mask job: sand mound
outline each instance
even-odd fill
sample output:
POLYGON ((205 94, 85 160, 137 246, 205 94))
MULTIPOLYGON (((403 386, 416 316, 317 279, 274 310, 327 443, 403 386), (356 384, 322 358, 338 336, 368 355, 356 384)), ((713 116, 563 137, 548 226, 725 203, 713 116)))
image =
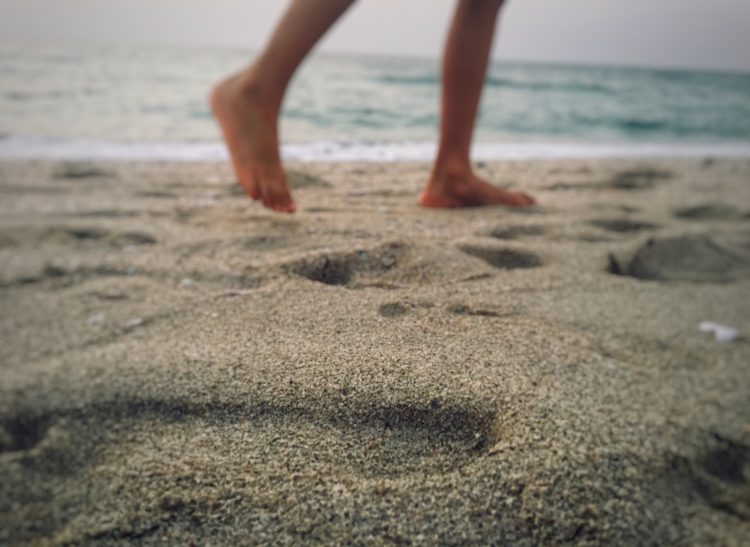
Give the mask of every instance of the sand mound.
POLYGON ((650 239, 636 251, 631 258, 623 260, 610 255, 610 271, 615 274, 626 275, 645 280, 715 282, 731 281, 749 273, 750 261, 742 250, 717 243, 713 238, 703 235, 687 235, 675 237, 650 239))

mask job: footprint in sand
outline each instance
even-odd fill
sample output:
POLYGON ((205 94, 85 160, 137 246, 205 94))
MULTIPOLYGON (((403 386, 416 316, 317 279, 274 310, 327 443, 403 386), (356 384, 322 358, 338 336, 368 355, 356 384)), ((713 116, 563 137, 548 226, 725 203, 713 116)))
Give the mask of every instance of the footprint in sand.
POLYGON ((544 226, 536 225, 517 225, 519 226, 501 227, 492 230, 489 234, 489 236, 497 239, 512 240, 526 237, 546 235, 547 230, 544 226))
POLYGON ((431 309, 435 307, 434 303, 427 301, 401 300, 403 301, 392 301, 381 304, 378 308, 378 312, 382 317, 391 318, 397 318, 419 309, 431 309))
POLYGON ((331 252, 301 259, 283 266, 283 270, 290 274, 303 277, 322 284, 354 288, 374 287, 385 288, 396 288, 402 279, 399 275, 399 267, 409 254, 409 249, 406 245, 398 242, 383 245, 373 249, 347 252, 331 252))
POLYGON ((492 310, 471 307, 463 304, 450 305, 447 309, 451 314, 462 316, 491 317, 503 317, 509 315, 492 310))
POLYGON ((655 224, 623 218, 605 219, 596 219, 588 221, 588 224, 615 233, 633 233, 645 230, 652 230, 659 227, 655 224))
POLYGON ((348 388, 341 388, 342 399, 310 401, 308 406, 298 399, 287 403, 250 396, 242 403, 136 398, 121 396, 114 400, 37 412, 15 408, 16 416, 0 416, 0 474, 3 478, 0 508, 4 516, 3 537, 24 538, 31 541, 64 535, 71 519, 94 518, 103 523, 86 542, 100 542, 105 539, 134 541, 159 540, 165 523, 195 523, 197 516, 185 510, 194 506, 182 496, 215 487, 213 475, 219 466, 227 479, 255 477, 272 482, 281 473, 288 480, 317 481, 317 475, 378 482, 386 488, 389 480, 413 476, 417 482, 436 475, 451 474, 483 457, 497 443, 502 430, 494 412, 432 398, 416 405, 413 401, 378 405, 371 396, 347 398, 348 388), (164 496, 143 499, 142 492, 163 489, 164 496), (111 520, 113 507, 128 520, 111 520), (193 487, 180 488, 186 478, 193 487), (148 514, 132 520, 132 514, 148 514))
POLYGON ((378 313, 382 316, 388 318, 392 318, 402 316, 408 313, 411 308, 400 302, 389 302, 382 305, 378 307, 378 313))
POLYGON ((706 502, 716 509, 729 513, 746 521, 750 521, 750 446, 718 434, 713 434, 713 439, 707 441, 708 448, 705 453, 693 459, 678 458, 678 462, 686 469, 693 485, 706 502))
POLYGON ((81 443, 79 437, 82 433, 80 424, 70 424, 67 419, 49 415, 20 414, 13 419, 0 421, 0 469, 6 464, 21 463, 22 469, 37 476, 68 475, 76 472, 89 461, 94 447, 93 443, 81 443))
POLYGON ((750 257, 748 252, 728 239, 720 242, 708 235, 685 235, 674 237, 652 238, 642 245, 630 256, 625 257, 609 256, 609 273, 629 276, 645 280, 711 282, 725 282, 735 280, 750 273, 750 257))
POLYGON ((541 266, 543 262, 536 254, 526 251, 522 251, 508 248, 474 244, 465 244, 458 247, 461 251, 469 255, 480 259, 495 268, 507 270, 533 268, 541 266))
POLYGON ((718 203, 708 203, 680 208, 673 210, 673 215, 677 218, 699 221, 707 220, 726 221, 732 221, 750 218, 750 213, 744 213, 732 206, 718 203))
POLYGON ((415 473, 423 474, 448 472, 466 465, 483 455, 497 440, 495 413, 461 406, 448 406, 435 397, 423 405, 407 403, 353 405, 349 400, 317 402, 306 408, 297 401, 288 405, 275 401, 255 400, 246 404, 199 403, 183 400, 123 399, 37 414, 28 410, 0 420, 0 469, 11 460, 22 458, 27 473, 64 474, 75 471, 95 456, 92 447, 107 440, 116 444, 123 437, 122 432, 146 422, 161 424, 189 424, 194 435, 201 436, 208 427, 227 431, 217 436, 217 444, 224 439, 243 439, 247 446, 242 451, 242 462, 249 453, 270 460, 295 458, 329 465, 370 477, 392 477, 415 473), (324 442, 327 450, 321 451, 316 443, 306 446, 278 442, 286 427, 296 431, 300 437, 324 442), (243 428, 243 435, 237 437, 230 431, 243 428))
MULTIPOLYGON (((83 218, 103 218, 108 219, 131 218, 138 217, 144 215, 144 211, 140 210, 112 209, 95 209, 93 210, 81 211, 69 214, 68 216, 83 218)), ((164 216, 163 214, 154 212, 146 212, 150 216, 164 216)))
POLYGON ((293 190, 311 187, 328 188, 332 186, 330 182, 322 178, 312 174, 300 171, 290 170, 287 174, 289 187, 293 190))
POLYGON ((142 191, 136 192, 136 196, 141 197, 147 198, 162 199, 176 199, 181 196, 177 194, 172 192, 156 190, 150 190, 146 191, 142 191))
POLYGON ((111 178, 116 176, 114 172, 106 169, 95 164, 86 162, 63 162, 56 167, 53 172, 54 177, 62 179, 69 179, 73 180, 78 179, 111 178))
POLYGON ((30 414, 20 414, 11 419, 0 422, 0 453, 27 450, 31 449, 38 444, 50 426, 52 422, 51 418, 42 416, 34 416, 30 414))
POLYGON ((38 270, 30 274, 13 277, 0 281, 0 288, 8 288, 50 282, 59 287, 66 287, 78 282, 89 279, 103 277, 122 277, 134 275, 136 271, 112 266, 102 265, 89 267, 81 266, 74 268, 68 268, 49 261, 38 270))
POLYGON ((152 245, 158 242, 154 236, 145 232, 135 231, 124 232, 118 233, 99 228, 85 227, 68 227, 58 228, 49 228, 37 237, 32 234, 29 240, 42 241, 59 241, 65 243, 72 241, 87 243, 94 242, 111 247, 119 247, 131 245, 152 245))
POLYGON ((608 187, 620 190, 643 190, 655 187, 658 181, 667 180, 673 177, 672 172, 651 168, 642 168, 623 171, 616 174, 608 181, 604 184, 608 187))

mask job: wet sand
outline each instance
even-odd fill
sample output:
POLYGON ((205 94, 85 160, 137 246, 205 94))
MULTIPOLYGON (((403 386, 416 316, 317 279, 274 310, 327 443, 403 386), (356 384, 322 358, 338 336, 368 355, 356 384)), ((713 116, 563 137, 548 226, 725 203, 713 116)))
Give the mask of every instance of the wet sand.
POLYGON ((542 205, 533 209, 423 210, 415 202, 428 167, 408 164, 316 164, 291 166, 300 212, 292 216, 269 213, 240 194, 226 166, 215 164, 88 164, 4 162, 0 170, 0 544, 79 544, 144 543, 253 544, 257 543, 742 544, 750 533, 750 162, 742 160, 609 161, 485 163, 479 169, 488 179, 533 193, 542 205), (697 328, 706 319, 738 328, 739 339, 722 344, 697 328))

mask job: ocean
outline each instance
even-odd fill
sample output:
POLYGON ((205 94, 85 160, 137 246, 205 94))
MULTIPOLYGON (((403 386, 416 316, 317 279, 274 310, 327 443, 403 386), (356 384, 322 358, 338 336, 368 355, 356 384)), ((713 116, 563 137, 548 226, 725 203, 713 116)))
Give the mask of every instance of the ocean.
MULTIPOLYGON (((0 44, 0 158, 159 160, 223 160, 227 157, 205 101, 213 82, 247 63, 253 53, 235 50, 149 47, 0 44)), ((475 159, 678 156, 750 157, 750 74, 522 63, 494 62, 489 69, 476 134, 475 159)), ((311 161, 427 161, 432 157, 437 133, 440 89, 438 59, 314 54, 293 80, 282 114, 283 157, 311 161)))

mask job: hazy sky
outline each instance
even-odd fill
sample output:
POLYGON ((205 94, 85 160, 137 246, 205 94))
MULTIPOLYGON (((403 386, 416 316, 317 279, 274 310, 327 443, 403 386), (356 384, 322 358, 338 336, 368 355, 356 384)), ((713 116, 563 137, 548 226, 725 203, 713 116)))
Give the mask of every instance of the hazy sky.
MULTIPOLYGON (((604 63, 750 70, 750 0, 511 0, 504 11, 494 57, 501 59, 604 63)), ((0 39, 56 42, 140 43, 260 47, 287 2, 283 0, 0 0, 0 39)), ((435 56, 439 53, 454 0, 360 0, 321 45, 323 51, 391 53, 435 56)))

